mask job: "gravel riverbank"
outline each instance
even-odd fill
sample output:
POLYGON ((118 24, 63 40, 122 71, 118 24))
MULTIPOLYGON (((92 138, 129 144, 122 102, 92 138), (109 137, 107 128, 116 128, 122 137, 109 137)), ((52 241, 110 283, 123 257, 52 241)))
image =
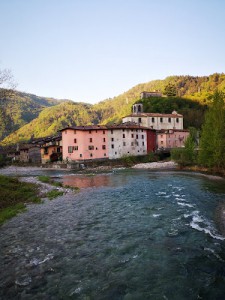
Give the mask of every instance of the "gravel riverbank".
POLYGON ((176 169, 178 165, 175 162, 171 161, 167 161, 165 162, 159 162, 143 163, 137 164, 132 167, 132 168, 137 169, 174 169, 174 168, 176 169))

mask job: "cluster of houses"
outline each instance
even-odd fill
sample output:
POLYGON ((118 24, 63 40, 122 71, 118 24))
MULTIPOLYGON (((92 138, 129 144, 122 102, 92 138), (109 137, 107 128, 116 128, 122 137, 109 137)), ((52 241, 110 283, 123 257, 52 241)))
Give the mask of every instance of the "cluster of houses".
MULTIPOLYGON (((117 125, 108 125, 69 126, 62 129, 57 135, 38 139, 34 139, 28 144, 18 145, 15 149, 7 150, 7 156, 16 161, 36 163, 44 163, 57 161, 72 162, 81 162, 90 160, 113 159, 117 159, 126 156, 133 156, 146 155, 160 149, 169 149, 180 147, 184 147, 184 143, 190 132, 183 129, 183 116, 174 111, 170 114, 148 113, 143 113, 143 104, 134 104, 133 109, 131 114, 123 118, 122 123, 117 125)), ((147 96, 142 94, 142 97, 147 96)))

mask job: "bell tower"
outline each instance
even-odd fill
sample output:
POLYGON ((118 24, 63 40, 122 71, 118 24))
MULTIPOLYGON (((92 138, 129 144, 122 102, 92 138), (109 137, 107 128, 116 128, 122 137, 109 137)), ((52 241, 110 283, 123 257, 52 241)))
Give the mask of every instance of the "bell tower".
POLYGON ((135 114, 143 113, 143 104, 139 103, 138 104, 134 104, 133 107, 132 111, 134 115, 135 114))

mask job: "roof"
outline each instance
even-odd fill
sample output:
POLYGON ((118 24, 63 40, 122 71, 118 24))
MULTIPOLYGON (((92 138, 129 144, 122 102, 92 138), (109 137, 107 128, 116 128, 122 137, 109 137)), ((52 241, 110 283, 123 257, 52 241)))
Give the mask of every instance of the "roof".
POLYGON ((86 126, 68 126, 60 130, 62 133, 62 131, 71 129, 72 130, 80 130, 84 131, 93 130, 107 130, 107 126, 103 125, 88 125, 86 126))
POLYGON ((173 113, 169 114, 153 113, 134 113, 136 114, 131 114, 127 116, 126 116, 123 118, 130 117, 167 117, 176 118, 178 117, 183 118, 183 115, 179 114, 171 114, 173 113))
POLYGON ((141 126, 138 124, 134 122, 126 122, 121 124, 115 125, 111 125, 106 127, 109 129, 139 129, 148 130, 155 131, 155 130, 148 127, 141 126))
POLYGON ((79 130, 83 131, 96 130, 104 130, 128 129, 143 129, 155 131, 156 130, 147 127, 141 126, 134 122, 126 122, 126 123, 110 125, 98 125, 80 126, 69 126, 64 128, 60 130, 61 132, 67 130, 79 130))
POLYGON ((47 143, 53 141, 58 141, 62 140, 61 131, 59 134, 45 137, 33 139, 32 142, 32 144, 42 144, 47 143))

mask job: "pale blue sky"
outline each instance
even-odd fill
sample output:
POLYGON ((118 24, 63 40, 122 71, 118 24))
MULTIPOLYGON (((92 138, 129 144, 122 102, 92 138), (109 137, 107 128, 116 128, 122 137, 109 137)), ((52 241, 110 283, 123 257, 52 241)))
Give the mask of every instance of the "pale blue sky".
POLYGON ((207 75, 217 72, 225 72, 225 0, 95 0, 0 0, 0 34, 1 38, 0 57, 0 69, 7 68, 11 69, 18 84, 18 90, 38 95, 92 103, 121 94, 137 84, 156 79, 162 79, 171 75, 207 75))

